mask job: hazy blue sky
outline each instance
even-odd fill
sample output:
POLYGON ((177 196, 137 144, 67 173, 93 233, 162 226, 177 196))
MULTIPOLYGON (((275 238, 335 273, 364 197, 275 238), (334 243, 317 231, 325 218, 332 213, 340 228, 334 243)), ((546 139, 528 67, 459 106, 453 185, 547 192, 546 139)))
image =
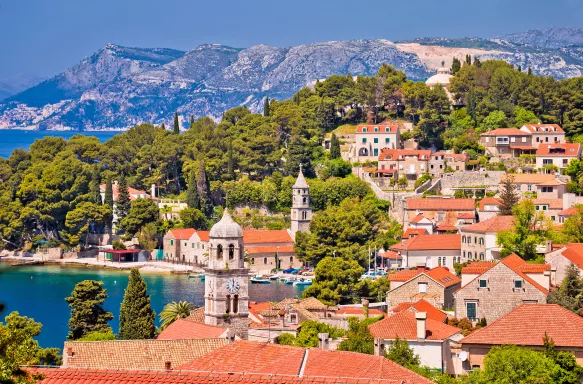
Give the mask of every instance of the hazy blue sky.
POLYGON ((127 46, 152 47, 166 47, 187 50, 204 43, 219 43, 237 47, 246 47, 261 43, 280 47, 321 41, 372 38, 395 40, 429 36, 461 37, 466 36, 488 37, 535 28, 567 26, 583 27, 583 0, 577 0, 369 0, 209 0, 166 0, 162 1, 140 0, 0 0, 0 80, 23 72, 27 75, 51 76, 75 64, 109 42, 127 46))

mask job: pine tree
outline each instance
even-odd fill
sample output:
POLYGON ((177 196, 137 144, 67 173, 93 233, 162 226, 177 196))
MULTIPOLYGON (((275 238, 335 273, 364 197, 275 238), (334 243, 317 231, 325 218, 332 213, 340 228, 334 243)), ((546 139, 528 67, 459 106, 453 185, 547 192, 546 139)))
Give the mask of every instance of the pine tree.
POLYGON ((147 293, 147 285, 136 268, 133 268, 130 273, 129 280, 120 309, 120 315, 119 338, 123 340, 153 339, 155 335, 155 314, 150 303, 150 297, 147 293))
POLYGON ((211 200, 209 183, 206 174, 204 161, 201 161, 200 163, 198 172, 196 178, 197 186, 197 190, 199 198, 200 210, 208 217, 212 213, 213 209, 213 205, 211 200))
POLYGON ((338 139, 334 132, 331 137, 330 146, 330 158, 333 159, 337 159, 341 157, 340 144, 338 139))
POLYGON ((528 67, 527 73, 528 75, 532 75, 532 72, 531 67, 528 67))
POLYGON ((71 317, 68 324, 70 329, 67 338, 69 340, 76 340, 90 333, 97 332, 112 332, 111 328, 107 323, 114 318, 112 313, 105 311, 102 305, 107 297, 107 293, 103 287, 103 282, 92 280, 85 280, 76 284, 71 296, 65 299, 71 308, 71 317))
POLYGON ((234 167, 235 167, 234 162, 234 154, 232 144, 232 140, 230 140, 227 155, 227 176, 231 179, 235 180, 234 167))
POLYGON ((118 183, 118 197, 116 203, 116 213, 118 222, 120 222, 128 215, 131 205, 131 201, 128 188, 126 179, 124 175, 122 174, 118 183))
POLYGON ((173 130, 175 134, 179 134, 180 132, 179 120, 177 112, 175 112, 174 121, 173 130))
POLYGON ((579 267, 571 263, 565 269, 565 276, 558 289, 551 290, 546 301, 550 304, 558 304, 571 311, 583 315, 583 280, 580 275, 579 267))
POLYGON ((473 65, 477 67, 478 68, 482 67, 481 66, 481 62, 477 57, 475 58, 474 59, 473 65))
POLYGON ((108 178, 106 182, 106 186, 104 198, 104 204, 107 205, 113 210, 114 203, 113 194, 113 190, 111 178, 108 178))
POLYGON ((161 129, 166 130, 165 124, 163 122, 161 125, 161 129))
POLYGON ((269 99, 267 96, 265 99, 264 106, 263 115, 267 117, 268 116, 270 116, 270 110, 269 99))
POLYGON ((101 205, 103 202, 101 197, 100 182, 99 174, 96 171, 93 175, 92 180, 90 184, 91 202, 95 203, 93 204, 101 205))
POLYGON ((512 215, 514 206, 517 204, 520 198, 515 190, 514 177, 509 175, 502 181, 502 186, 500 191, 500 195, 501 201, 499 205, 499 211, 498 215, 509 216, 507 215, 512 215))
POLYGON ((518 65, 518 69, 517 67, 518 72, 522 72, 522 68, 521 65, 518 65))
POLYGON ((452 74, 456 75, 455 74, 461 69, 461 64, 460 60, 455 57, 454 57, 452 61, 452 65, 451 70, 452 74))
POLYGON ((189 208, 194 208, 198 209, 200 207, 200 203, 197 188, 197 183, 194 169, 190 173, 186 195, 186 201, 189 208))

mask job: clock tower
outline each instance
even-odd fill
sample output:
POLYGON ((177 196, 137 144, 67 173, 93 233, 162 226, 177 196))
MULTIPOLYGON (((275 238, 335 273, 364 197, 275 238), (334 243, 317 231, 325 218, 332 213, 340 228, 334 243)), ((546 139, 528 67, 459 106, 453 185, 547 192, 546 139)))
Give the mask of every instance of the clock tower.
POLYGON ((221 220, 212 227, 209 234, 209 257, 208 266, 205 270, 205 324, 221 326, 230 328, 235 334, 243 339, 248 339, 248 286, 249 282, 248 271, 244 265, 244 256, 243 233, 242 229, 232 218, 226 208, 221 220))

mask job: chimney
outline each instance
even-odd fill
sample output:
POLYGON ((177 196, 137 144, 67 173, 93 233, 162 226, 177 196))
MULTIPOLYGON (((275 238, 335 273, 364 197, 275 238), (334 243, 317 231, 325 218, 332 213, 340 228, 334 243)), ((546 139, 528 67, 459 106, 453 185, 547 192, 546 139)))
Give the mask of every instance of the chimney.
POLYGON ((325 349, 325 350, 329 349, 328 343, 329 335, 328 333, 318 333, 319 344, 319 348, 321 349, 325 349))
POLYGON ((156 184, 152 184, 151 187, 151 198, 154 199, 156 198, 156 184))
POLYGON ((71 347, 67 347, 67 354, 68 356, 72 356, 74 355, 73 350, 73 348, 71 347))
POLYGON ((363 313, 365 318, 368 318, 369 316, 369 300, 364 298, 362 300, 363 313))
POLYGON ((417 339, 424 340, 426 337, 426 325, 427 313, 425 312, 417 312, 415 314, 417 329, 417 339))
POLYGON ((171 370, 171 363, 170 361, 166 361, 165 364, 165 368, 167 371, 171 370))
POLYGON ((551 275, 552 271, 550 270, 543 272, 544 280, 544 284, 542 284, 545 289, 549 290, 551 285, 551 275))

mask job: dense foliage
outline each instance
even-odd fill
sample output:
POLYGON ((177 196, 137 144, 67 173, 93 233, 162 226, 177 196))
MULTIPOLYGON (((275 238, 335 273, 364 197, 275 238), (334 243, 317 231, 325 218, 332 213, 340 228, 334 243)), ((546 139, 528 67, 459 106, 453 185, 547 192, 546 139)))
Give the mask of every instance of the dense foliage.
POLYGON ((349 317, 349 329, 344 340, 338 345, 338 350, 356 352, 368 354, 374 354, 374 339, 369 330, 368 326, 382 319, 384 317, 380 316, 378 317, 366 318, 362 320, 356 317, 349 317))
POLYGON ((68 324, 70 330, 67 337, 68 340, 76 340, 94 332, 112 332, 111 328, 107 323, 113 319, 113 314, 105 310, 102 306, 105 300, 108 296, 106 290, 102 287, 104 282, 92 280, 85 280, 76 284, 71 296, 65 299, 71 309, 71 316, 68 324))
POLYGON ((186 301, 181 301, 177 302, 173 301, 173 302, 166 304, 163 309, 159 314, 159 316, 161 323, 160 329, 163 330, 175 321, 175 320, 188 317, 192 311, 196 308, 194 304, 186 301))
POLYGON ((565 276, 559 287, 550 291, 546 301, 550 304, 558 304, 571 311, 583 315, 583 278, 580 276, 579 267, 573 264, 571 264, 566 267, 565 276))
POLYGON ((150 304, 150 297, 147 293, 147 287, 145 282, 141 276, 138 269, 133 268, 130 273, 129 279, 120 308, 120 317, 119 338, 122 340, 145 339, 150 339, 154 337, 156 331, 154 322, 155 318, 155 313, 150 304))
POLYGON ((316 321, 304 321, 300 326, 299 331, 296 336, 289 333, 283 333, 276 338, 275 342, 279 344, 300 346, 303 347, 319 347, 319 342, 318 333, 327 333, 331 339, 336 339, 343 336, 346 332, 343 330, 327 324, 316 321))

